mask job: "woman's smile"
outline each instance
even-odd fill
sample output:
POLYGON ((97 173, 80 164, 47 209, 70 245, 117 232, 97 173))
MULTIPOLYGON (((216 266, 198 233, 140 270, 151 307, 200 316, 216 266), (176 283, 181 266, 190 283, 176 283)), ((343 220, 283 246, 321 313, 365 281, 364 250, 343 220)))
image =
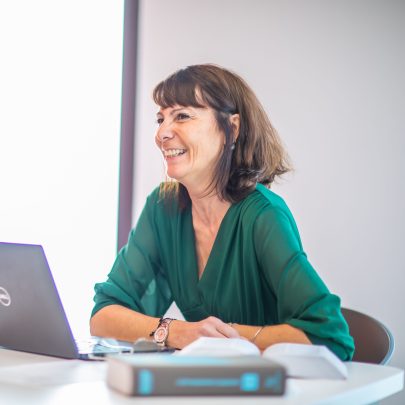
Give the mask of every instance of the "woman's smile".
POLYGON ((224 134, 217 128, 214 110, 208 107, 197 108, 176 105, 172 107, 162 108, 157 112, 157 122, 158 126, 155 139, 157 144, 163 155, 166 165, 166 172, 169 177, 178 181, 187 187, 199 187, 203 184, 211 182, 215 165, 222 151, 224 142, 224 134))
POLYGON ((162 149, 163 154, 167 161, 168 159, 172 160, 172 159, 183 155, 187 152, 186 149, 176 149, 172 148, 174 149, 162 149))

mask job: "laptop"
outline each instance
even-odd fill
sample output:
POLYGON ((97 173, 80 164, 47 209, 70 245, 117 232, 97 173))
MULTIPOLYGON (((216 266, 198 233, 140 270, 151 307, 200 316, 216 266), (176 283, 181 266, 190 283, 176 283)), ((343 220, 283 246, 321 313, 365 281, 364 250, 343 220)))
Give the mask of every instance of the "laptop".
POLYGON ((75 341, 56 287, 42 246, 36 245, 9 243, 0 242, 0 346, 10 349, 70 359, 100 359, 107 354, 132 352, 132 343, 95 337, 81 341, 75 341))

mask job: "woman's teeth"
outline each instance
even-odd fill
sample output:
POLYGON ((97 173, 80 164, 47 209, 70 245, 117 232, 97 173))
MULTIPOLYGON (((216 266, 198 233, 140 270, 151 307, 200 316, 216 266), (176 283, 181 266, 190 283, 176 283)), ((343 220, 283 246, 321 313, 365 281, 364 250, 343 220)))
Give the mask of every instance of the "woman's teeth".
POLYGON ((170 149, 168 150, 164 150, 163 152, 165 157, 173 157, 181 155, 185 153, 187 151, 184 149, 170 149))

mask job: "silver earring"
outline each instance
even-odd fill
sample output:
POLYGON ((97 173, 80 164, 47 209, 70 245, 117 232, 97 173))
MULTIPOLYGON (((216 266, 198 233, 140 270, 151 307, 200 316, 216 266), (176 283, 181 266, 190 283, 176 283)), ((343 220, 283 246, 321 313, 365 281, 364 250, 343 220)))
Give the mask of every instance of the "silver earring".
POLYGON ((236 149, 235 148, 235 142, 233 142, 230 148, 232 150, 236 149))

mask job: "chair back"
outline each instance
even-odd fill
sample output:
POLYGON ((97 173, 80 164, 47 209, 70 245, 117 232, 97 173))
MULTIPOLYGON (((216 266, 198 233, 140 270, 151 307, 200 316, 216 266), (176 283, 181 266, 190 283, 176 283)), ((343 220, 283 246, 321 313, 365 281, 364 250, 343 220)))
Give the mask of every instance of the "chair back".
POLYGON ((393 354, 394 346, 394 340, 393 336, 387 327, 373 317, 351 309, 346 308, 342 308, 342 313, 348 324, 351 336, 353 337, 355 345, 355 350, 353 360, 354 361, 377 364, 387 364, 393 354))

